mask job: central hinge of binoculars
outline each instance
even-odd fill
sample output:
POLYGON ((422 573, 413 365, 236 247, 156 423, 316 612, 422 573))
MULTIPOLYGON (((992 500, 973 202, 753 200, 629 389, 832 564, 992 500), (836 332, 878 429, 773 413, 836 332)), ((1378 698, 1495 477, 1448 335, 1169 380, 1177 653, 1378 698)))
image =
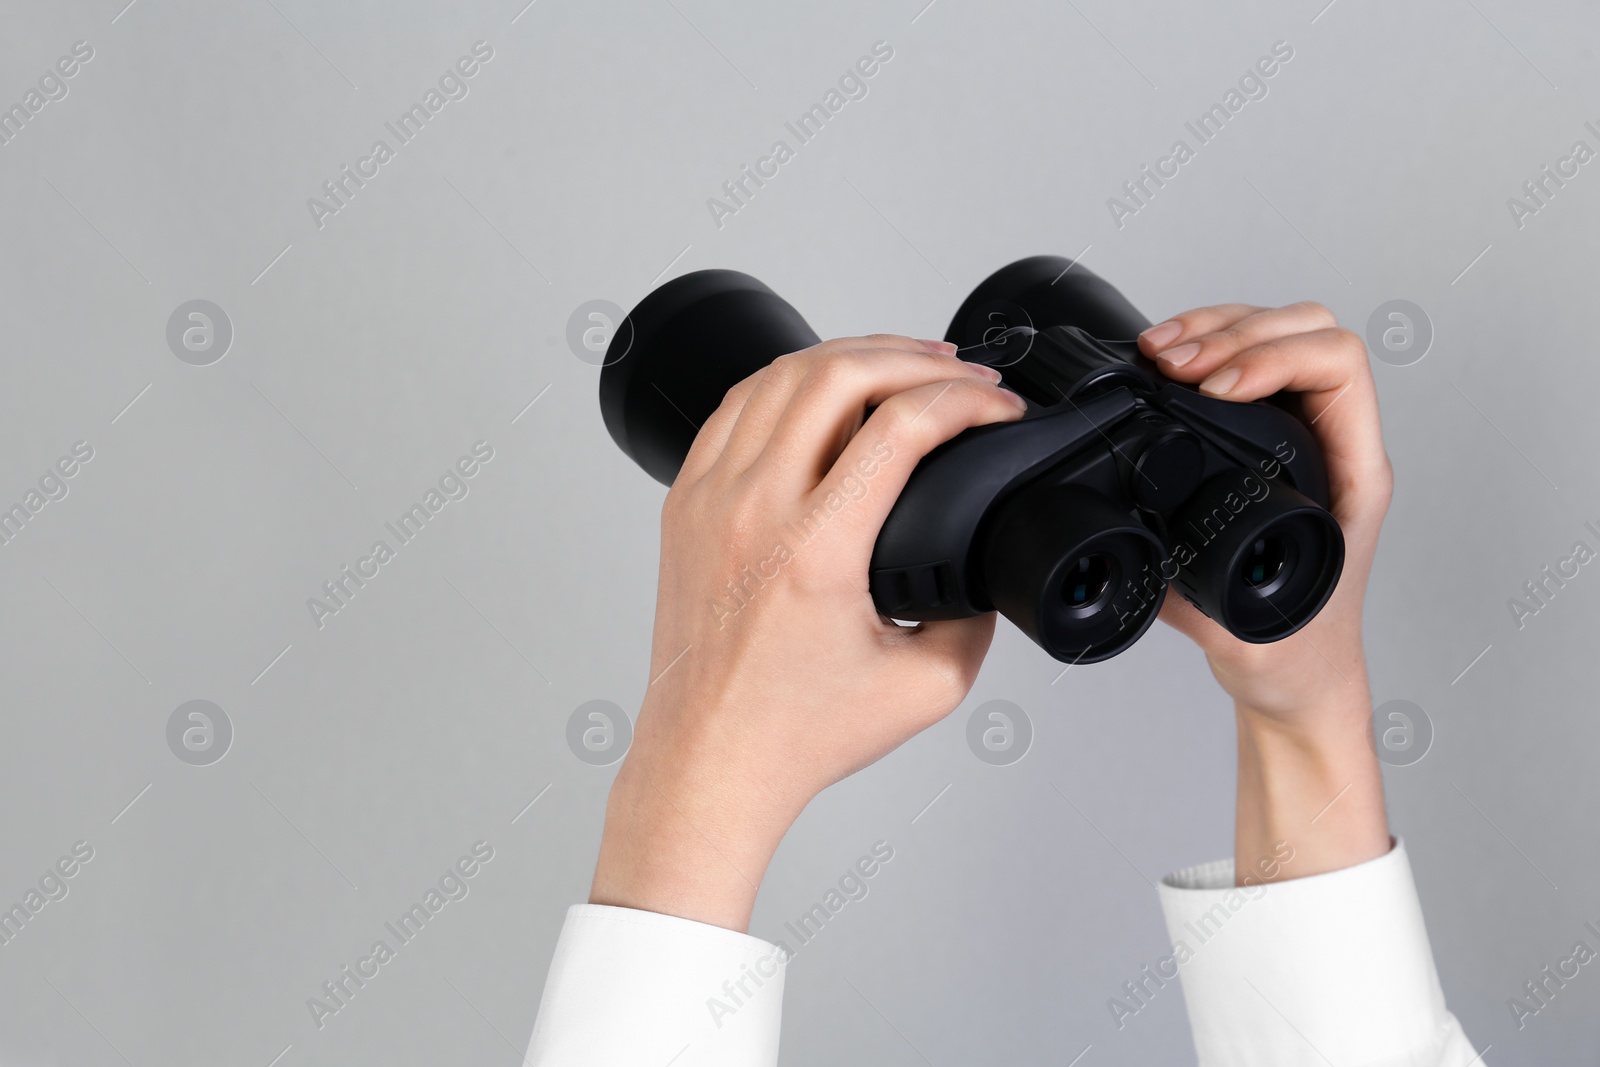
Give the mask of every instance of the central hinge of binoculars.
POLYGON ((1067 401, 1080 402, 1122 386, 1140 392, 1152 391, 1155 384, 1133 360, 1139 356, 1134 342, 1103 341, 1076 327, 1059 326, 1038 330, 1020 325, 1001 332, 975 350, 962 354, 968 360, 984 363, 1000 371, 1007 386, 1038 405, 1053 406, 1067 401))

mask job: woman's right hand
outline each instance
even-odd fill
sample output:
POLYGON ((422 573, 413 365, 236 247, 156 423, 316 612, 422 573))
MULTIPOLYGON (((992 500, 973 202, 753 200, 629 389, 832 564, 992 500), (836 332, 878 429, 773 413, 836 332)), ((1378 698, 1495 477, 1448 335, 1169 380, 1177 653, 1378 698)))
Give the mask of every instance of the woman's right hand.
POLYGON ((993 634, 993 615, 902 627, 878 615, 868 590, 868 568, 878 532, 915 466, 929 450, 969 427, 1020 418, 1022 399, 998 386, 997 372, 956 359, 953 345, 879 335, 830 341, 779 359, 734 388, 700 431, 663 507, 661 568, 649 685, 631 748, 613 786, 591 902, 659 911, 740 930, 747 924, 757 885, 778 841, 809 800, 827 786, 875 761, 954 710, 968 693, 993 634))

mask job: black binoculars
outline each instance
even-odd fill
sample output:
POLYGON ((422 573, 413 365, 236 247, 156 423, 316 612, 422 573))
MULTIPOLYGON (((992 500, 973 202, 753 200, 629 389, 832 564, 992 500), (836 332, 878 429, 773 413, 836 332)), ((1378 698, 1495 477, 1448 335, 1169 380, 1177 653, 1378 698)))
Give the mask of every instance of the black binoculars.
MULTIPOLYGON (((874 604, 884 617, 912 622, 967 617, 997 610, 1059 661, 1072 663, 1104 661, 1131 646, 1155 620, 1169 585, 1237 638, 1254 644, 1281 640, 1309 622, 1332 595, 1345 559, 1342 531, 1327 510, 1327 477, 1320 451, 1286 394, 1247 404, 1211 397, 1166 378, 1137 350, 1136 335, 1150 324, 1112 285, 1068 259, 1038 255, 991 274, 963 303, 946 334, 963 359, 993 366, 1028 405, 1020 421, 972 428, 933 450, 917 466, 879 532, 867 577, 874 604)), ((612 333, 598 393, 605 426, 624 452, 663 485, 673 482, 697 431, 730 388, 779 356, 820 342, 797 311, 755 278, 735 271, 706 270, 675 278, 649 293, 612 333)))

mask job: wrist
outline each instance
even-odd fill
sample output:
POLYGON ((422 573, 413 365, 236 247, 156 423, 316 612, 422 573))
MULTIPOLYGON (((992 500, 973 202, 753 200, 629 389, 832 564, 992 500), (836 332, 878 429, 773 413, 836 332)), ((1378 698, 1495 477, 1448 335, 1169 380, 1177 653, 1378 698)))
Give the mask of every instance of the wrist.
POLYGON ((1359 699, 1345 697, 1300 709, 1292 716, 1262 712, 1243 702, 1235 703, 1235 713, 1241 776, 1249 770, 1274 790, 1264 799, 1283 798, 1287 788, 1299 782, 1307 792, 1337 781, 1339 789, 1347 782, 1377 770, 1376 752, 1371 735, 1370 708, 1363 685, 1359 699))
POLYGON ((631 752, 612 787, 607 805, 604 830, 589 902, 652 911, 745 932, 763 875, 793 817, 758 791, 740 787, 725 775, 699 772, 695 768, 639 759, 631 752))
POLYGON ((1356 696, 1341 695, 1321 705, 1303 709, 1293 716, 1267 715, 1243 704, 1236 705, 1238 732, 1238 804, 1236 820, 1236 878, 1262 880, 1303 877, 1364 863, 1385 854, 1390 847, 1380 768, 1371 736, 1370 708, 1364 683, 1356 696))

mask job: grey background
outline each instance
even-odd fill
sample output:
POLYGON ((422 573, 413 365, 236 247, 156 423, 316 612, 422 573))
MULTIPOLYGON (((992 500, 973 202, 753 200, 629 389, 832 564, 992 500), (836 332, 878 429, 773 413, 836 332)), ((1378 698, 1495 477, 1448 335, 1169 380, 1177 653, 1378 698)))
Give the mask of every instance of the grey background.
MULTIPOLYGON (((96 856, 0 955, 0 1062, 19 1065, 519 1062, 565 907, 585 897, 612 768, 581 763, 564 742, 568 714, 593 698, 634 710, 645 686, 661 490, 617 453, 598 420, 594 370, 566 348, 568 314, 592 298, 629 305, 671 274, 717 265, 755 272, 804 311, 823 336, 886 330, 936 337, 971 285, 1022 254, 1083 255, 1154 317, 1207 302, 1323 300, 1357 331, 1386 299, 1417 301, 1437 331, 1431 353, 1409 368, 1375 364, 1398 484, 1368 602, 1374 700, 1410 699, 1428 711, 1437 736, 1421 763, 1386 771, 1393 827, 1408 840, 1448 1001, 1491 1064, 1590 1063, 1600 1036, 1600 973, 1592 965, 1519 1033, 1505 1002, 1600 920, 1594 693, 1600 569, 1588 567, 1519 632, 1506 603, 1599 518, 1594 300, 1600 163, 1591 164, 1519 231, 1505 201, 1600 119, 1592 5, 1455 0, 1412 3, 846 3, 358 3, 114 1, 7 6, 0 18, 0 101, 8 106, 80 38, 96 56, 0 155, 4 385, 0 392, 0 498, 8 506, 80 438, 96 456, 0 555, 5 742, 0 748, 0 899, 9 907, 78 839, 96 856), (304 1003, 481 838, 496 850, 470 887, 319 1032, 304 1003), (304 604, 480 438, 496 450, 470 487, 320 631, 304 604), (869 89, 720 230, 704 204, 879 39, 895 51, 869 89), (320 231, 304 204, 480 38, 496 51, 469 87, 320 231), (1296 55, 1226 130, 1120 230, 1104 203, 1281 39, 1296 55), (214 700, 232 720, 232 751, 210 767, 184 764, 166 746, 167 717, 192 699, 214 700), (236 334, 224 360, 196 368, 166 348, 168 314, 193 298, 224 307, 236 334)), ((790 969, 783 1062, 1148 1064, 1193 1062, 1180 992, 1170 987, 1119 1032, 1105 1000, 1167 949, 1152 883, 1168 870, 1231 852, 1231 711, 1193 646, 1160 627, 1120 659, 1067 673, 1005 625, 971 697, 950 719, 817 800, 783 843, 751 931, 774 938, 880 838, 896 856, 790 969), (1026 708, 1036 735, 1022 762, 989 767, 966 748, 967 714, 995 698, 1026 708)))

